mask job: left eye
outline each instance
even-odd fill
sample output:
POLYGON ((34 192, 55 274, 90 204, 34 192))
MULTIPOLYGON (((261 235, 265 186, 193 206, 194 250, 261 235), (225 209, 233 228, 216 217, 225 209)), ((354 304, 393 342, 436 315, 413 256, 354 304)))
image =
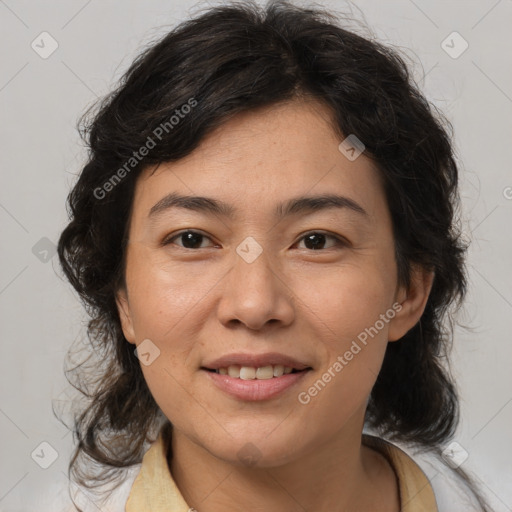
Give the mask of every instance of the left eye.
MULTIPOLYGON (((325 233, 319 232, 310 232, 300 238, 298 243, 303 240, 305 241, 306 247, 308 249, 314 250, 325 249, 326 239, 332 239, 335 243, 330 247, 347 245, 339 237, 325 233)), ((177 246, 187 249, 194 249, 201 248, 201 240, 210 238, 197 231, 188 230, 177 234, 163 241, 163 245, 168 245, 177 239, 182 239, 183 245, 179 245, 177 246)))
POLYGON ((325 243, 325 239, 331 239, 335 241, 334 245, 330 247, 347 245, 339 237, 325 233, 319 232, 311 232, 301 237, 300 241, 304 240, 306 245, 309 245, 311 249, 315 251, 326 247, 322 247, 325 243))

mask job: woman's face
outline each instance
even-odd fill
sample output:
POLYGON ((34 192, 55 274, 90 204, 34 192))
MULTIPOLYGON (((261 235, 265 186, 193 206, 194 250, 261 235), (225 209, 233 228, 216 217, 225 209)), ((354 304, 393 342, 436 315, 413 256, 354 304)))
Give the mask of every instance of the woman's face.
POLYGON ((345 432, 360 432, 368 397, 379 371, 388 341, 397 340, 415 324, 422 312, 430 284, 423 280, 425 293, 407 293, 397 286, 392 226, 379 173, 364 154, 338 149, 341 142, 327 122, 329 111, 318 103, 294 102, 239 115, 224 124, 185 159, 143 171, 137 182, 130 225, 126 265, 126 289, 119 293, 118 304, 125 335, 129 343, 143 344, 138 350, 144 376, 155 400, 179 433, 220 459, 234 463, 253 457, 268 467, 294 460, 345 432), (233 376, 242 365, 241 379, 205 369, 230 366, 233 376), (187 203, 173 201, 171 195, 208 197, 187 203), (321 196, 340 196, 337 201, 295 200, 321 196), (284 371, 279 364, 305 370, 278 376, 284 371), (205 208, 216 203, 223 205, 221 209, 205 208), (229 359, 216 364, 221 356, 229 359))

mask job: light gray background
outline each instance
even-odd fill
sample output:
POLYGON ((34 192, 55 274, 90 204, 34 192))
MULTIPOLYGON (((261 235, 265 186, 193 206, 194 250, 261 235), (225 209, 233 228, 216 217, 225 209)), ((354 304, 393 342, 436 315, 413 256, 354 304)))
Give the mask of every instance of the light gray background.
MULTIPOLYGON (((46 263, 40 259, 51 256, 52 245, 44 237, 55 243, 66 222, 65 198, 86 155, 74 127, 78 117, 95 99, 109 91, 143 45, 207 4, 194 1, 43 1, 0 0, 1 56, 0 103, 2 113, 0 210, 2 263, 0 269, 1 396, 0 401, 0 511, 53 511, 58 495, 67 495, 67 467, 73 436, 54 418, 50 404, 63 405, 69 398, 69 389, 63 373, 63 359, 72 342, 84 336, 85 316, 70 286, 61 277, 56 255, 46 263), (59 45, 53 54, 44 60, 30 46, 43 30, 49 32, 59 45), (50 462, 51 450, 41 442, 48 442, 59 456, 47 470, 35 463, 50 462)), ((476 472, 496 511, 512 511, 512 399, 510 319, 512 315, 512 245, 510 233, 512 206, 511 140, 512 88, 511 48, 512 0, 447 1, 367 0, 356 2, 379 40, 401 47, 414 61, 414 74, 429 99, 445 112, 455 127, 455 146, 461 163, 464 226, 473 243, 469 255, 470 290, 462 318, 473 330, 457 329, 453 361, 462 396, 462 423, 456 440, 470 454, 463 467, 476 472), (456 59, 448 55, 440 44, 455 30, 470 44, 467 50, 456 59)), ((350 9, 345 1, 325 0, 319 3, 340 10, 350 9)), ((460 48, 460 40, 447 41, 455 50, 460 48)))

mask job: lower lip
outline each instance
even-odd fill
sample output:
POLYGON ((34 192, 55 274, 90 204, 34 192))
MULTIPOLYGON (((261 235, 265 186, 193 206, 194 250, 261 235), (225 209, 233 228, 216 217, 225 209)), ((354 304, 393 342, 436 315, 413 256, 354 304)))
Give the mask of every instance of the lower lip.
POLYGON ((285 374, 279 377, 274 377, 270 379, 259 379, 245 380, 205 370, 201 370, 212 380, 215 385, 228 394, 242 400, 251 401, 258 401, 270 399, 277 396, 294 385, 300 382, 310 370, 305 370, 300 372, 285 374))

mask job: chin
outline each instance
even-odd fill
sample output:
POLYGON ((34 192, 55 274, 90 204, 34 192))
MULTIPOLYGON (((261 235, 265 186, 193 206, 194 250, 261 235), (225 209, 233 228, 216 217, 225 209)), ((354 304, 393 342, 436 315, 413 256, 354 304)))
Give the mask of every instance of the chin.
MULTIPOLYGON (((303 449, 304 438, 299 431, 295 434, 275 431, 269 435, 261 434, 266 430, 251 429, 245 430, 241 428, 239 434, 230 436, 226 434, 223 440, 218 440, 214 446, 205 446, 212 455, 230 464, 242 467, 271 468, 287 464, 295 459, 303 449)), ((209 440, 209 444, 215 440, 209 440)))

